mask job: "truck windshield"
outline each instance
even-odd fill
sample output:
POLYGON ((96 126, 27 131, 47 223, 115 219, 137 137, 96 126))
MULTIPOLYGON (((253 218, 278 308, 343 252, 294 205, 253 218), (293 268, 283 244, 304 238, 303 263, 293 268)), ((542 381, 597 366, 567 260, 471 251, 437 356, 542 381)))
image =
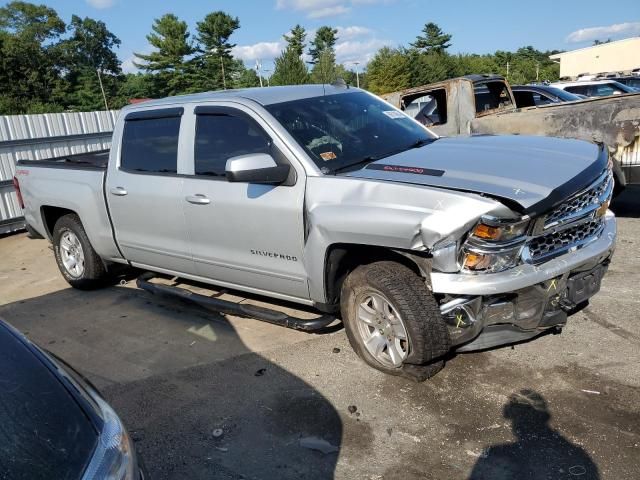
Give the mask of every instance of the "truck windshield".
POLYGON ((429 143, 437 138, 427 130, 405 115, 377 98, 364 92, 354 92, 303 99, 269 105, 265 108, 274 116, 309 155, 323 173, 332 173, 353 168, 397 153, 429 143))

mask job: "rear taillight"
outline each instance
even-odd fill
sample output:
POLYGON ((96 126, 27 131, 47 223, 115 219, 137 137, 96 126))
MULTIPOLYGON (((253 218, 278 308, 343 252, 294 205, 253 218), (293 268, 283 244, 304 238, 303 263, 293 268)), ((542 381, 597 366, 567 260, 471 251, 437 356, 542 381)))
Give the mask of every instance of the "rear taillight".
POLYGON ((23 209, 25 208, 24 201, 22 196, 18 179, 14 175, 13 180, 13 184, 16 194, 18 202, 21 208, 23 209))

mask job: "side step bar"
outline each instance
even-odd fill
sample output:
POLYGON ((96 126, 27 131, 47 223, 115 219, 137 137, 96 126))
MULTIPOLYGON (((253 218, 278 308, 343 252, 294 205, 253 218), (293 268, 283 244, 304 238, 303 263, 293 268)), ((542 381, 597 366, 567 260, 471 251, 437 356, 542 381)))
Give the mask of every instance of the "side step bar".
POLYGON ((319 332, 325 329, 337 319, 331 315, 323 315, 317 318, 308 320, 290 316, 278 311, 270 309, 247 304, 241 304, 201 295, 179 287, 151 283, 150 280, 157 275, 148 271, 137 278, 136 283, 138 287, 151 293, 172 296, 199 304, 221 313, 250 318, 281 326, 310 333, 319 332))

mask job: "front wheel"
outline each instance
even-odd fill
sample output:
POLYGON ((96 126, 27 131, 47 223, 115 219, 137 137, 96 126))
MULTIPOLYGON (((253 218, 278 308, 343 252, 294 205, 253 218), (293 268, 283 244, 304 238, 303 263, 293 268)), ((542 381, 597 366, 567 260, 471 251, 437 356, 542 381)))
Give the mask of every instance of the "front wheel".
POLYGON ((107 272, 102 261, 93 248, 77 215, 71 214, 60 217, 55 225, 53 232, 53 243, 55 258, 60 271, 65 279, 72 287, 85 290, 95 289, 103 286, 107 276, 107 272))
POLYGON ((449 351, 450 341, 447 328, 441 316, 439 306, 422 279, 407 267, 396 262, 382 261, 358 267, 348 276, 343 285, 341 295, 341 310, 347 336, 356 353, 369 365, 386 373, 407 377, 417 381, 425 380, 440 371, 444 365, 443 356, 449 351))

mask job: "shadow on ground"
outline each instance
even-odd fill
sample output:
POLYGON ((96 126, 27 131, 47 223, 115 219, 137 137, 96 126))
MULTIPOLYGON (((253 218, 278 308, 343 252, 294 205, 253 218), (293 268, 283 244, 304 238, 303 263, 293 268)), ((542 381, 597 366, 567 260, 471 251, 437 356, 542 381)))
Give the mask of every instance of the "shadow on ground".
POLYGON ((35 341, 67 361, 100 387, 102 392, 127 425, 151 479, 234 479, 238 478, 333 479, 342 437, 342 422, 331 403, 307 383, 247 347, 236 330, 224 317, 169 299, 162 299, 131 288, 114 287, 92 292, 82 292, 68 289, 0 307, 0 314, 35 341))
POLYGON ((558 431, 551 428, 549 424, 551 417, 546 401, 542 395, 532 390, 523 390, 511 396, 503 411, 504 418, 510 420, 515 442, 493 445, 484 450, 472 471, 469 480, 551 479, 560 479, 577 477, 586 480, 599 480, 598 467, 584 449, 568 440, 558 431))

